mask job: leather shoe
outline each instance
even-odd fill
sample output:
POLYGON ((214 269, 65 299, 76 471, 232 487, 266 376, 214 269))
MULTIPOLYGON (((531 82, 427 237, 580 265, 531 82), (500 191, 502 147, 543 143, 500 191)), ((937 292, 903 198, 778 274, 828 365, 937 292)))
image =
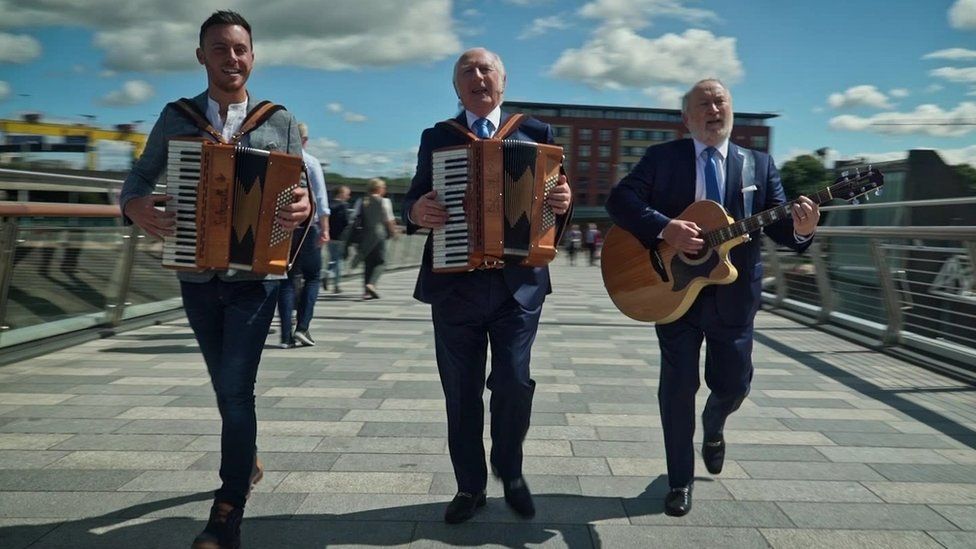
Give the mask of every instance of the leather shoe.
POLYGON ((444 517, 445 522, 449 524, 457 524, 466 521, 474 516, 477 510, 486 504, 486 496, 483 490, 479 494, 475 495, 465 492, 458 492, 449 504, 446 509, 444 517))
POLYGON ((707 470, 712 474, 720 474, 723 468, 725 453, 725 443, 724 438, 720 434, 718 437, 710 440, 707 438, 703 441, 702 450, 702 457, 707 470))
POLYGON ((685 487, 672 488, 665 498, 664 503, 664 509, 666 515, 673 516, 684 516, 692 509, 692 490, 690 485, 685 487))
POLYGON ((531 494, 523 476, 511 481, 503 481, 504 494, 504 498, 507 504, 519 515, 524 518, 531 518, 535 516, 535 508, 531 494))

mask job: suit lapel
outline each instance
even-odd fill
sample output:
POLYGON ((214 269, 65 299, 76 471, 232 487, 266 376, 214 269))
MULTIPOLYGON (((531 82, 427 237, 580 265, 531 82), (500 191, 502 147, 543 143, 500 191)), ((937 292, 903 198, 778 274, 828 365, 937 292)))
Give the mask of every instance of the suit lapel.
POLYGON ((686 139, 678 142, 679 148, 677 152, 677 157, 683 160, 676 165, 672 176, 675 180, 672 186, 675 190, 675 198, 678 204, 687 205, 696 201, 696 189, 697 171, 694 141, 690 139, 686 139))
POLYGON ((728 149, 728 157, 726 163, 726 180, 724 200, 725 207, 728 213, 735 219, 743 219, 742 192, 741 194, 742 184, 743 151, 730 142, 728 149))

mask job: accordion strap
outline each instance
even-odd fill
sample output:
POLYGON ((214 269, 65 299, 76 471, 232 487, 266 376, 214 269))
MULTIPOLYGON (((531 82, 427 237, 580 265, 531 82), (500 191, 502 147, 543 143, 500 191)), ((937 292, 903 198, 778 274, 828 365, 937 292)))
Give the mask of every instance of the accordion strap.
POLYGON ((197 128, 206 133, 220 143, 238 143, 241 138, 264 122, 277 111, 284 110, 283 106, 275 104, 269 101, 262 101, 246 115, 240 129, 231 138, 229 142, 224 139, 220 132, 216 131, 195 103, 186 97, 170 103, 174 109, 194 124, 197 128))
MULTIPOLYGON (((491 139, 504 139, 516 131, 526 116, 521 113, 517 113, 510 116, 501 126, 491 139)), ((449 119, 438 123, 435 126, 445 127, 455 131, 465 137, 470 141, 476 141, 480 139, 466 126, 453 119, 449 119)))

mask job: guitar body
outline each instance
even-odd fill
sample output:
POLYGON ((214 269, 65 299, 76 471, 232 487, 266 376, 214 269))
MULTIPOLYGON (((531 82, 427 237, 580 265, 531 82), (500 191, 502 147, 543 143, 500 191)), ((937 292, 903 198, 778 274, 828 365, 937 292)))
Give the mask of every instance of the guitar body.
MULTIPOLYGON (((703 287, 712 284, 728 284, 735 281, 738 273, 727 257, 731 248, 748 240, 748 234, 724 242, 714 249, 706 249, 698 257, 689 256, 673 248, 662 240, 655 250, 649 250, 633 235, 618 227, 612 227, 606 234, 601 254, 601 268, 605 286, 615 306, 628 317, 646 322, 669 323, 683 316, 694 301, 703 287)), ((676 219, 693 221, 701 228, 703 233, 726 227, 734 221, 719 204, 711 201, 697 201, 684 210, 676 219)))

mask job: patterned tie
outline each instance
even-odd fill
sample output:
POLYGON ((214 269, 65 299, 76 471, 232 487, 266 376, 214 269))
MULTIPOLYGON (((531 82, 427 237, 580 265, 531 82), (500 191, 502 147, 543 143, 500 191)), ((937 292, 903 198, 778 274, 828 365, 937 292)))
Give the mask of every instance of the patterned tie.
POLYGON ((707 155, 704 168, 706 195, 706 199, 714 201, 722 205, 723 201, 719 189, 717 174, 717 164, 714 155, 717 150, 713 147, 707 147, 705 151, 707 155))
POLYGON ((479 138, 484 139, 489 138, 492 130, 491 123, 488 119, 484 118, 479 118, 473 122, 473 126, 474 132, 479 138))

